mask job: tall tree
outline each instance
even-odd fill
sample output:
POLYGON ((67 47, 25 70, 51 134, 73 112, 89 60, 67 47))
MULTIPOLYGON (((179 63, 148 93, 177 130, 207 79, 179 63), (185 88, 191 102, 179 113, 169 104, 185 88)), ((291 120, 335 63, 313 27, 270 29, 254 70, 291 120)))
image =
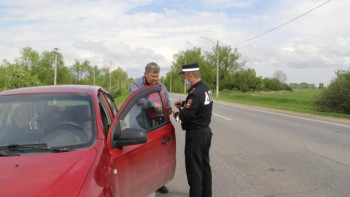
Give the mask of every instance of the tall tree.
POLYGON ((4 90, 5 88, 6 90, 6 84, 12 74, 12 73, 9 68, 12 67, 13 69, 14 65, 10 65, 12 64, 9 62, 5 59, 4 59, 0 66, 0 91, 4 90))
MULTIPOLYGON (((188 50, 179 52, 174 55, 174 59, 171 70, 172 74, 171 73, 172 81, 172 91, 177 92, 185 92, 183 91, 189 88, 185 87, 184 81, 182 76, 177 73, 181 72, 182 66, 182 65, 191 63, 195 62, 199 63, 201 72, 201 79, 206 82, 209 86, 212 86, 213 79, 214 75, 212 73, 211 67, 209 67, 208 63, 205 61, 200 48, 195 48, 188 50)), ((168 74, 165 79, 166 81, 170 81, 170 74, 168 74)), ((170 89, 169 85, 167 88, 170 89)))
POLYGON ((282 70, 278 70, 273 73, 273 78, 278 80, 278 81, 282 83, 286 83, 287 81, 287 76, 282 70))
POLYGON ((90 62, 86 60, 82 63, 81 64, 79 60, 75 60, 75 62, 71 68, 71 73, 74 77, 75 79, 75 83, 78 84, 86 84, 90 83, 85 79, 89 79, 88 78, 89 73, 91 73, 91 69, 90 62))
POLYGON ((100 69, 98 77, 98 85, 103 87, 107 90, 109 90, 110 84, 109 86, 110 78, 110 67, 106 66, 104 66, 104 67, 100 69))
MULTIPOLYGON (((233 74, 243 69, 244 65, 245 65, 246 61, 239 62, 239 58, 241 57, 241 54, 239 53, 237 48, 232 49, 231 46, 221 46, 223 47, 219 47, 219 80, 223 82, 218 83, 220 84, 220 89, 224 89, 228 88, 231 84, 227 84, 228 80, 224 80, 225 78, 227 79, 233 74)), ((214 47, 212 52, 207 52, 206 55, 206 60, 211 67, 211 69, 215 71, 216 74, 217 70, 217 59, 216 48, 214 47)))
MULTIPOLYGON (((54 50, 52 51, 45 51, 41 54, 39 63, 37 67, 33 67, 32 72, 32 74, 35 74, 42 83, 44 85, 53 85, 54 83, 54 71, 55 67, 54 63, 55 59, 55 52, 54 50)), ((64 67, 63 57, 59 52, 57 55, 57 84, 61 84, 65 82, 62 81, 62 77, 60 74, 60 68, 64 67)))
POLYGON ((114 97, 116 97, 123 93, 128 93, 129 91, 129 85, 131 81, 128 78, 127 74, 122 68, 118 67, 117 69, 112 71, 111 74, 111 90, 110 90, 114 97))
MULTIPOLYGON (((26 71, 32 71, 36 66, 37 68, 40 57, 39 59, 39 53, 34 50, 30 47, 24 47, 21 52, 21 56, 20 58, 16 60, 17 64, 26 71)), ((30 72, 32 73, 34 72, 30 72)))
POLYGON ((259 80, 256 76, 255 70, 253 69, 245 69, 240 71, 235 74, 236 75, 235 80, 236 80, 234 84, 236 84, 238 89, 243 92, 247 92, 248 91, 257 89, 259 81, 259 80))

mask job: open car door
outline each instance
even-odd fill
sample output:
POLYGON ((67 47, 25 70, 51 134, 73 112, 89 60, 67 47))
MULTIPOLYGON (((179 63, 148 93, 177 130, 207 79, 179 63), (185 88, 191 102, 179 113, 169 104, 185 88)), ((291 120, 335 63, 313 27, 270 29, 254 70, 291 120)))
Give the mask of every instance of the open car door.
POLYGON ((110 153, 113 159, 113 167, 115 183, 115 187, 118 188, 118 192, 121 197, 128 196, 132 197, 145 196, 155 191, 173 178, 175 172, 176 158, 176 142, 174 128, 170 121, 168 108, 162 91, 160 86, 150 86, 136 91, 128 97, 120 109, 109 130, 107 142, 110 153), (155 110, 155 107, 160 107, 161 110, 155 110))

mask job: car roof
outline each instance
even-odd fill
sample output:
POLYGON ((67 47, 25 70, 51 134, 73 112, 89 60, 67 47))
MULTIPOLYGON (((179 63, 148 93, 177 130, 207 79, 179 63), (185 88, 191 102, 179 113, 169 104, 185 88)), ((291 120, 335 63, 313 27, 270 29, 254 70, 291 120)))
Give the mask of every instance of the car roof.
POLYGON ((98 86, 80 85, 49 85, 47 86, 43 86, 27 87, 9 90, 1 92, 0 91, 0 96, 7 95, 29 94, 38 93, 76 93, 91 94, 95 94, 101 89, 106 92, 104 89, 98 86))

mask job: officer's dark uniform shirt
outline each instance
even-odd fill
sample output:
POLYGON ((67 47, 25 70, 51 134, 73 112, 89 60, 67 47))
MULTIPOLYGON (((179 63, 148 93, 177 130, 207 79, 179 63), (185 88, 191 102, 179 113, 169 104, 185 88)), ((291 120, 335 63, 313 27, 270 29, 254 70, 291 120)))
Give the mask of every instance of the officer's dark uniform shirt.
POLYGON ((185 102, 183 104, 183 109, 179 112, 179 117, 181 121, 181 125, 183 130, 194 130, 198 129, 207 128, 211 121, 212 110, 213 104, 212 93, 208 86, 201 81, 199 81, 191 87, 188 91, 188 95, 185 102))

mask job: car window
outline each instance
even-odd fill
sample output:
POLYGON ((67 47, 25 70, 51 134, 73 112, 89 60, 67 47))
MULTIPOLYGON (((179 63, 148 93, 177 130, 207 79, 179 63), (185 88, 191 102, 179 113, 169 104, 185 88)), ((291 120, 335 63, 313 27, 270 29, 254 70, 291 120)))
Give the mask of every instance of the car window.
POLYGON ((88 95, 56 93, 58 94, 36 94, 5 96, 0 98, 0 145, 18 144, 45 143, 51 147, 74 146, 85 146, 93 141, 95 133, 95 127, 92 104, 92 100, 88 95))
POLYGON ((133 105, 129 111, 125 113, 125 117, 121 117, 119 118, 121 130, 128 128, 134 128, 143 130, 147 132, 151 131, 160 126, 164 125, 166 121, 165 116, 165 109, 159 92, 153 92, 143 97, 139 98, 135 105, 133 105))

